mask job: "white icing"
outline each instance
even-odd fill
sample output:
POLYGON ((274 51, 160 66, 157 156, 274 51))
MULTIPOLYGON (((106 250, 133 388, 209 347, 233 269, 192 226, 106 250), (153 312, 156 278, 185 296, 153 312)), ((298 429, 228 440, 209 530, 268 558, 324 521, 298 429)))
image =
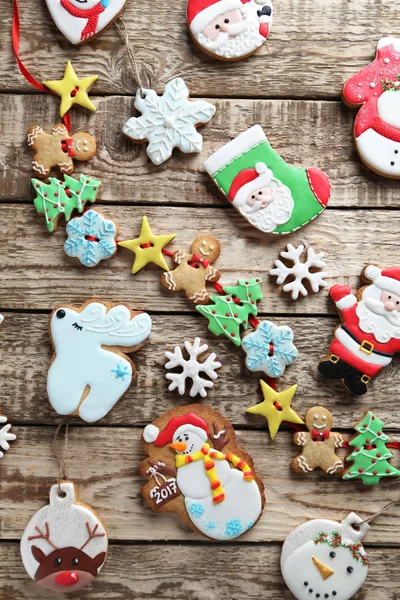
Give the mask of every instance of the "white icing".
POLYGON ((7 417, 3 415, 0 415, 0 426, 0 447, 4 452, 0 450, 0 458, 2 458, 7 450, 9 450, 10 446, 9 441, 16 441, 16 435, 10 432, 12 425, 7 422, 7 417))
POLYGON ((370 84, 370 88, 374 89, 376 87, 376 83, 375 82, 371 82, 370 84))
POLYGON ((259 125, 254 125, 223 146, 212 155, 203 163, 203 167, 211 177, 223 167, 246 152, 251 148, 263 142, 268 142, 267 138, 261 126, 259 125))
POLYGON ((186 382, 188 379, 192 380, 192 386, 190 390, 190 396, 194 397, 199 394, 203 398, 207 396, 206 388, 210 388, 214 385, 213 381, 217 379, 218 375, 215 370, 221 368, 221 363, 215 360, 217 356, 213 351, 203 363, 197 360, 199 356, 208 350, 208 345, 204 344, 200 346, 200 338, 196 337, 192 346, 188 341, 183 342, 186 350, 189 355, 189 359, 184 359, 180 346, 175 346, 174 352, 165 351, 165 355, 169 360, 164 367, 167 369, 182 368, 182 372, 178 373, 167 373, 166 378, 171 382, 168 388, 170 392, 177 389, 179 394, 184 395, 186 388, 186 382), (201 377, 200 373, 206 374, 212 381, 201 377))
POLYGON ((2 324, 4 320, 4 317, 1 313, 0 315, 0 326, 2 324))
MULTIPOLYGON (((271 201, 264 209, 257 201, 252 207, 245 203, 237 207, 240 213, 255 227, 261 231, 267 233, 273 232, 277 226, 287 223, 292 215, 294 204, 290 189, 276 178, 272 177, 269 186, 271 193, 271 201)), ((236 205, 234 200, 233 204, 236 205)))
POLYGON ((151 317, 144 312, 133 317, 125 305, 114 306, 108 310, 104 303, 92 302, 79 312, 67 307, 54 310, 50 320, 51 335, 56 354, 48 372, 47 389, 49 399, 54 409, 61 415, 68 415, 77 412, 81 418, 88 422, 94 422, 105 416, 129 387, 132 377, 132 365, 124 354, 105 348, 106 346, 134 348, 144 342, 151 333, 151 317), (83 394, 87 388, 91 388, 85 399, 81 402, 83 394), (56 317, 60 310, 65 311, 65 316, 61 318, 56 317))
POLYGON ((64 245, 64 250, 68 256, 75 257, 79 259, 82 264, 88 267, 94 267, 101 261, 109 258, 113 256, 117 249, 116 239, 117 231, 116 225, 112 220, 108 220, 96 210, 90 209, 81 216, 75 218, 68 222, 66 229, 67 235, 67 239, 64 245), (97 241, 87 239, 88 236, 96 238, 97 241))
POLYGON ((377 48, 380 49, 388 46, 392 46, 394 51, 400 53, 400 38, 388 37, 384 37, 383 39, 382 37, 378 43, 377 48))
POLYGON ((254 332, 246 335, 243 339, 242 343, 242 347, 246 354, 245 362, 248 369, 253 372, 263 372, 268 376, 274 378, 281 376, 284 372, 287 366, 293 363, 298 358, 298 352, 293 342, 294 335, 292 329, 286 326, 278 326, 270 321, 261 321, 254 332))
MULTIPOLYGON (((370 128, 363 132, 356 140, 357 149, 364 162, 374 170, 384 175, 391 177, 400 177, 400 143, 385 137, 370 128), (391 164, 393 161, 394 165, 391 164)), ((392 92, 396 94, 399 92, 392 92)))
POLYGON ((316 253, 311 247, 307 248, 305 256, 305 261, 301 262, 300 258, 303 254, 305 249, 303 245, 299 245, 296 249, 292 244, 287 244, 287 250, 280 253, 283 258, 290 260, 293 264, 289 267, 279 260, 275 260, 275 267, 269 271, 269 274, 277 277, 276 283, 280 285, 285 282, 288 277, 291 281, 283 286, 283 291, 291 293, 292 299, 296 300, 300 294, 304 296, 308 295, 307 288, 303 285, 303 280, 308 280, 314 293, 327 286, 329 284, 323 278, 327 276, 327 272, 311 272, 310 269, 315 268, 323 269, 326 265, 323 260, 324 252, 316 253))
POLYGON ((389 90, 382 93, 378 99, 377 107, 380 118, 387 123, 397 128, 400 128, 400 91, 391 91, 389 90))
POLYGON ((167 83, 163 95, 159 96, 153 89, 143 89, 144 98, 141 97, 141 90, 136 91, 135 108, 142 113, 140 117, 131 117, 122 128, 123 133, 136 142, 146 140, 148 141, 147 154, 154 164, 159 165, 169 159, 174 148, 178 148, 184 153, 199 153, 202 149, 202 137, 195 128, 199 125, 208 123, 215 113, 215 106, 203 100, 198 100, 193 102, 189 100, 189 91, 182 78, 175 78, 167 83))

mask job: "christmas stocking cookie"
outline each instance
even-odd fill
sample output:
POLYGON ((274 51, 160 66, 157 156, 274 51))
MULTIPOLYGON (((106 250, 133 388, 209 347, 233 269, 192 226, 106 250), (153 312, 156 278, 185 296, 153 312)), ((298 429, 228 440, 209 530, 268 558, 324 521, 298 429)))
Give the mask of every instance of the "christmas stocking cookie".
POLYGON ((282 234, 290 233, 302 227, 319 215, 325 208, 330 198, 331 188, 327 175, 321 170, 314 168, 307 169, 290 166, 272 149, 260 125, 255 125, 221 148, 205 161, 203 166, 217 186, 244 218, 254 227, 265 233, 282 234))

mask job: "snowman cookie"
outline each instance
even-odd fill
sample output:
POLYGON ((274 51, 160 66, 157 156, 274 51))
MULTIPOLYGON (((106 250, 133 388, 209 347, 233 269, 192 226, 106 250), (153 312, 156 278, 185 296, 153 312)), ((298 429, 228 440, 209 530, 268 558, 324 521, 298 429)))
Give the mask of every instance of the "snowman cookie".
POLYGON ((381 175, 392 178, 400 178, 400 38, 384 37, 378 42, 375 60, 357 74, 349 79, 344 86, 342 95, 344 103, 353 108, 359 108, 354 127, 354 133, 357 150, 363 162, 372 170, 381 175))
POLYGON ((143 498, 154 512, 176 512, 195 531, 215 540, 233 540, 249 530, 258 521, 265 503, 263 484, 255 472, 252 458, 237 445, 233 428, 218 412, 208 407, 195 404, 170 411, 145 428, 143 432, 143 446, 149 458, 143 461, 140 468, 141 475, 148 480, 142 489, 143 498))
POLYGON ((291 532, 284 542, 281 555, 281 571, 286 584, 297 600, 307 600, 316 598, 334 600, 349 600, 362 586, 367 576, 368 570, 368 561, 365 551, 361 542, 370 526, 354 513, 350 513, 342 522, 323 519, 315 519, 301 525, 291 532))

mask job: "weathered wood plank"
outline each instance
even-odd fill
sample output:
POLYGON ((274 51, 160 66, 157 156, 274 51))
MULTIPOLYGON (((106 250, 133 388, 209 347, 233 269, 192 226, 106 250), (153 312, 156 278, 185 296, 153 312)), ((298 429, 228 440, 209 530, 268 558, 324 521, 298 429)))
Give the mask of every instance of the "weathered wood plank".
MULTIPOLYGON (((139 353, 131 355, 138 369, 138 376, 133 385, 101 424, 136 425, 143 426, 163 413, 189 401, 188 393, 182 397, 167 390, 164 352, 187 339, 192 340, 198 335, 209 344, 210 350, 215 351, 223 366, 213 389, 209 391, 206 402, 222 412, 235 426, 261 428, 267 441, 265 418, 245 414, 245 408, 262 400, 258 376, 250 374, 244 364, 244 353, 224 338, 217 338, 208 332, 205 319, 200 316, 159 315, 155 314, 153 332, 149 342, 139 353)), ((349 395, 339 383, 332 383, 317 376, 316 367, 319 357, 324 354, 336 321, 332 318, 327 319, 305 318, 273 319, 278 324, 287 324, 293 328, 300 357, 278 381, 278 390, 283 389, 297 382, 299 388, 293 404, 301 415, 313 405, 323 404, 334 413, 336 427, 351 428, 367 409, 373 409, 383 420, 388 428, 400 430, 400 406, 395 400, 400 380, 399 361, 385 370, 370 386, 370 390, 365 396, 356 398, 349 395)), ((57 424, 60 419, 48 402, 46 391, 46 376, 52 352, 47 332, 47 315, 10 314, 6 313, 6 321, 0 332, 0 390, 1 406, 12 422, 31 424, 57 424)))
MULTIPOLYGON (((128 546, 110 545, 107 561, 99 577, 88 587, 74 594, 75 600, 103 600, 107 598, 114 600, 143 600, 153 598, 164 600, 238 600, 244 598, 251 600, 273 600, 280 599, 289 600, 293 597, 285 585, 279 570, 280 546, 260 544, 256 546, 225 545, 221 546, 214 545, 212 551, 212 565, 210 565, 210 547, 206 545, 181 545, 172 547, 166 544, 148 545, 136 545, 128 546)), ((398 600, 398 581, 400 577, 400 549, 387 550, 368 548, 370 563, 367 579, 361 591, 355 596, 353 600, 398 600)), ((50 592, 33 583, 25 573, 20 557, 18 544, 0 544, 0 578, 4 583, 2 588, 7 600, 47 600, 50 592)))
MULTIPOLYGON (((338 102, 319 102, 287 100, 216 100, 217 112, 212 121, 202 129, 204 136, 204 147, 201 155, 185 155, 176 151, 170 161, 159 167, 154 166, 147 157, 144 144, 136 146, 121 133, 122 125, 134 112, 132 97, 93 98, 99 109, 95 112, 73 110, 72 117, 74 131, 87 130, 95 134, 98 145, 97 155, 86 164, 77 164, 77 171, 93 175, 103 181, 102 202, 135 203, 150 203, 226 206, 226 201, 203 171, 201 162, 225 143, 255 123, 262 124, 274 148, 291 164, 306 167, 312 166, 325 169, 334 184, 330 207, 398 207, 398 183, 373 174, 360 161, 355 151, 352 133, 355 113, 338 102)), ((31 125, 39 124, 48 130, 58 120, 58 100, 46 95, 19 96, 7 94, 0 96, 0 111, 3 116, 2 143, 0 147, 0 163, 4 169, 0 185, 0 199, 28 199, 31 195, 30 183, 32 154, 26 143, 26 131, 31 125)))
MULTIPOLYGON (((143 482, 137 471, 140 462, 144 457, 140 439, 142 430, 138 428, 71 427, 67 463, 68 475, 77 484, 81 500, 95 508, 104 520, 111 540, 186 540, 199 541, 199 537, 185 526, 179 518, 170 514, 153 514, 140 497, 140 488, 143 482)), ((290 443, 291 433, 282 431, 272 443, 263 432, 238 431, 238 444, 250 452, 254 459, 256 468, 266 487, 266 508, 257 526, 239 540, 243 542, 282 541, 293 528, 310 518, 327 516, 339 519, 352 510, 364 517, 370 516, 392 499, 398 487, 393 479, 384 481, 378 486, 368 487, 356 482, 347 482, 315 472, 306 477, 291 472, 291 462, 296 454, 296 447, 290 443)), ((56 480, 58 473, 53 446, 54 427, 16 427, 18 438, 2 462, 0 505, 0 538, 18 539, 32 514, 48 500, 49 487, 56 480)), ((399 545, 398 526, 400 506, 392 508, 376 520, 368 533, 366 543, 399 545)), ((399 456, 392 464, 399 466, 399 456)))

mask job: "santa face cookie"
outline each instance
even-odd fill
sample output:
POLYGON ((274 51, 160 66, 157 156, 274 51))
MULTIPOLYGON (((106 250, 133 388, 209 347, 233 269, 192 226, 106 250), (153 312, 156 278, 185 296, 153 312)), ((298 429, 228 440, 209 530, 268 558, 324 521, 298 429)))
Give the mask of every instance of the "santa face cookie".
POLYGON ((323 519, 314 519, 298 527, 288 535, 284 543, 281 556, 281 571, 286 584, 297 600, 307 600, 316 598, 334 600, 349 600, 362 586, 366 578, 368 570, 368 560, 361 542, 369 528, 368 524, 364 523, 360 517, 354 513, 350 513, 341 523, 323 519), (351 525, 356 525, 356 529, 351 525))
POLYGON ((354 132, 357 150, 363 162, 372 170, 384 176, 392 178, 400 178, 400 38, 384 37, 378 42, 376 57, 373 62, 347 81, 343 89, 343 99, 346 104, 354 108, 361 107, 356 118, 354 132))
POLYGON ((324 209, 329 201, 331 189, 329 179, 324 172, 314 168, 304 169, 289 166, 271 147, 260 125, 255 125, 221 148, 205 161, 203 166, 216 185, 238 211, 250 224, 264 233, 277 234, 288 234, 302 227, 319 215, 324 209))
POLYGON ((52 486, 50 492, 50 503, 42 508, 32 517, 23 534, 20 546, 22 560, 27 573, 38 585, 54 592, 63 593, 70 593, 89 585, 102 569, 107 556, 108 540, 104 526, 90 507, 78 501, 75 485, 69 481, 65 481, 52 486))
POLYGON ((46 0, 47 5, 51 15, 57 27, 70 42, 75 45, 81 44, 95 37, 108 27, 116 20, 126 4, 127 0, 46 0))
POLYGON ((94 422, 104 417, 112 408, 129 387, 135 373, 135 366, 125 354, 138 350, 150 335, 152 322, 148 313, 134 312, 127 306, 122 304, 116 305, 107 304, 94 300, 89 300, 77 310, 67 306, 55 308, 50 316, 49 325, 51 340, 55 351, 48 374, 47 383, 47 392, 51 404, 59 415, 78 415, 87 422, 94 422))
POLYGON ((175 511, 195 531, 216 540, 233 540, 249 530, 259 519, 265 502, 263 484, 254 471, 253 461, 247 453, 237 446, 234 429, 219 413, 210 408, 196 404, 170 411, 145 428, 143 434, 143 446, 149 457, 141 465, 139 473, 149 481, 142 487, 142 495, 154 512, 175 511))
POLYGON ((273 12, 271 0, 188 0, 187 11, 187 20, 190 33, 195 42, 204 52, 218 59, 229 61, 237 61, 254 53, 265 41, 269 35, 272 24, 273 12))

